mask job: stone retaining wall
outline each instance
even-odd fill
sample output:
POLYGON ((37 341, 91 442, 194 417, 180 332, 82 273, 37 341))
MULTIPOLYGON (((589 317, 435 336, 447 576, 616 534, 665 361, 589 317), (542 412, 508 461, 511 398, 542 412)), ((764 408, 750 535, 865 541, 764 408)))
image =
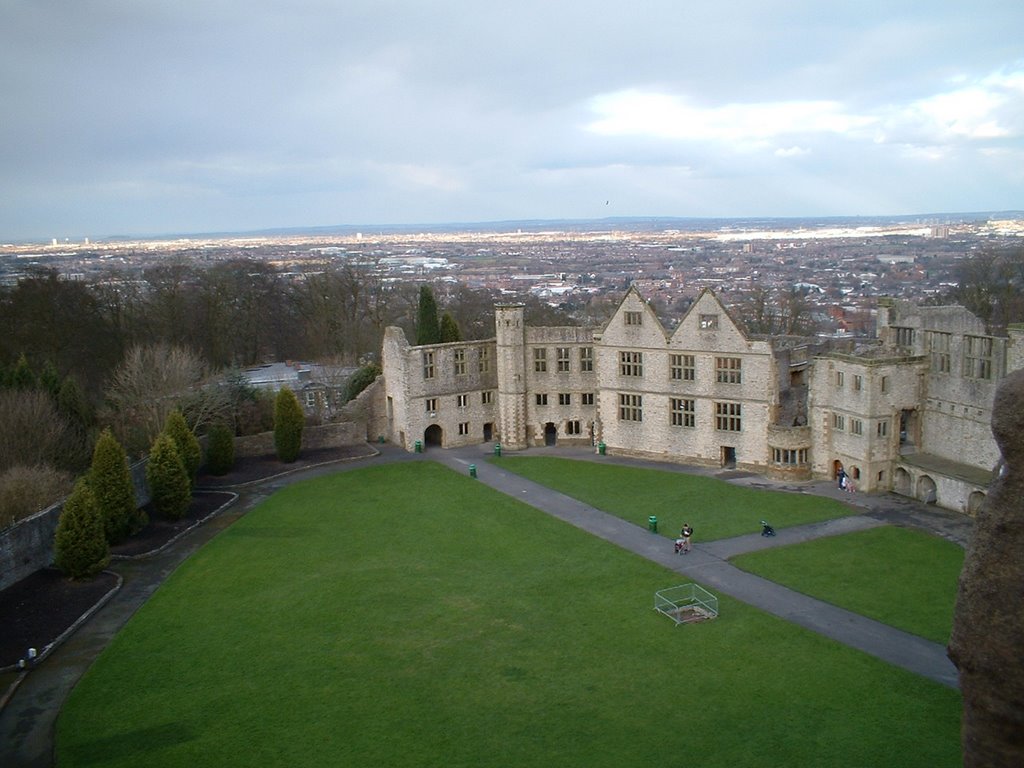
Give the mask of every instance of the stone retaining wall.
MULTIPOLYGON (((55 532, 63 506, 62 501, 34 515, 18 522, 0 533, 0 589, 4 589, 40 569, 52 564, 54 557, 53 545, 55 532)), ((145 478, 146 461, 142 460, 130 468, 138 506, 143 506, 151 501, 145 478)))
MULTIPOLYGON (((62 501, 0 532, 0 589, 4 589, 40 569, 51 565, 54 558, 53 543, 58 521, 63 505, 62 501)), ((355 416, 354 420, 314 427, 306 427, 303 432, 302 447, 309 450, 359 444, 371 439, 369 420, 374 416, 375 408, 383 390, 379 379, 346 407, 355 416)), ((273 431, 235 439, 235 457, 271 455, 275 453, 273 431)), ((145 477, 146 459, 130 467, 138 505, 143 506, 151 500, 145 477)))

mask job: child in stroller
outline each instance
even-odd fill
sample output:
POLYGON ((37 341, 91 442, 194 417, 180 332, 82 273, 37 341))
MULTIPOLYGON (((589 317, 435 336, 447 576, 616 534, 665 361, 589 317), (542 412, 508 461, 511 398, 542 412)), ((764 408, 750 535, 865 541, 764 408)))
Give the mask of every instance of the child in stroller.
POLYGON ((774 529, 769 523, 763 520, 761 522, 762 526, 762 530, 761 535, 765 537, 773 536, 777 535, 774 529))

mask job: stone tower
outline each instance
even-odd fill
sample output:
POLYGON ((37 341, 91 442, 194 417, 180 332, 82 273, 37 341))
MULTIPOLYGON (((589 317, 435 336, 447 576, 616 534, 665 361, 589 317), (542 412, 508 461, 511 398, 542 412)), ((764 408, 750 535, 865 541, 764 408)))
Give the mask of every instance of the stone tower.
POLYGON ((526 378, 525 305, 521 304, 496 305, 496 347, 499 415, 498 426, 499 437, 503 446, 513 450, 526 448, 526 399, 527 383, 526 378))

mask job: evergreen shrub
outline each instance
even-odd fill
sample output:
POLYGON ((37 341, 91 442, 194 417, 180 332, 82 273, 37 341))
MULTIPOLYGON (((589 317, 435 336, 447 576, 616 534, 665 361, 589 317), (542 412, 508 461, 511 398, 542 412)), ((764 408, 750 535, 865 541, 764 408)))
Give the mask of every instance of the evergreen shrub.
POLYGON ((152 506, 157 513, 163 517, 174 520, 179 519, 185 515, 191 503, 191 484, 184 464, 173 439, 168 434, 161 434, 153 443, 146 469, 146 475, 150 490, 152 506))
POLYGON ((224 424, 217 423, 211 426, 207 434, 207 445, 206 468, 209 473, 216 476, 221 476, 229 473, 234 467, 235 460, 234 447, 234 437, 231 430, 224 424))
POLYGON ((274 423, 274 440, 277 456, 283 463, 292 463, 297 459, 301 451, 302 435, 305 418, 302 408, 294 392, 287 387, 283 387, 279 392, 275 400, 274 423))
POLYGON ((83 477, 79 479, 64 504, 57 526, 54 544, 56 566, 72 579, 86 579, 101 571, 109 564, 110 552, 106 536, 104 522, 98 503, 87 479, 83 477))
POLYGON ((198 440, 187 424, 181 411, 176 409, 169 414, 165 422, 164 431, 174 442, 182 459, 190 484, 194 482, 202 461, 202 449, 198 440))
POLYGON ((95 445, 89 475, 89 482, 102 515, 108 543, 116 543, 145 526, 145 514, 137 507, 135 493, 125 451, 108 427, 102 432, 95 445))

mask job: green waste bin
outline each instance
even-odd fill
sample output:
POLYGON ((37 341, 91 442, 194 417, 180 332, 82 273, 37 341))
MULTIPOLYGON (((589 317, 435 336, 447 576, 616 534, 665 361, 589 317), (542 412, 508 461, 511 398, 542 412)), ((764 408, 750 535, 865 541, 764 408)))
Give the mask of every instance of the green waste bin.
POLYGON ((475 464, 469 464, 469 473, 470 477, 475 478, 477 477, 477 468, 475 464))
POLYGON ((378 441, 380 444, 384 444, 385 443, 385 439, 384 435, 379 435, 378 437, 378 441))
POLYGON ((651 533, 657 533, 657 516, 651 515, 648 519, 648 528, 651 533))
POLYGON ((422 441, 418 440, 416 440, 414 444, 414 449, 415 453, 422 453, 422 441))
POLYGON ((501 444, 497 442, 494 446, 494 455, 500 458, 502 449, 501 448, 501 444))
POLYGON ((606 446, 603 442, 599 442, 601 443, 598 443, 598 451, 599 455, 605 455, 606 453, 606 446))

